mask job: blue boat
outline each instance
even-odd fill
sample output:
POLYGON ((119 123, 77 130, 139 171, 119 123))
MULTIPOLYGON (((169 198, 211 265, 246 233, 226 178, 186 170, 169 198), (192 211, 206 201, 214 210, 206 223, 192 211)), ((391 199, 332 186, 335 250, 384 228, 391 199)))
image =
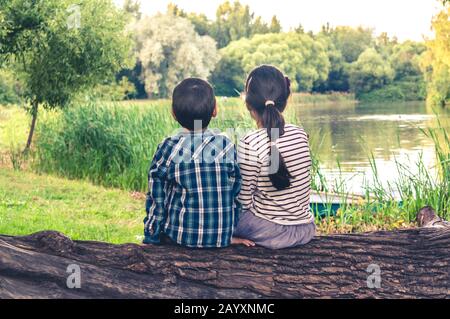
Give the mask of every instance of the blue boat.
POLYGON ((361 205, 364 201, 364 197, 360 195, 352 194, 342 194, 322 192, 312 191, 310 197, 310 203, 311 209, 317 217, 321 217, 334 216, 337 212, 340 207, 344 205, 361 205))

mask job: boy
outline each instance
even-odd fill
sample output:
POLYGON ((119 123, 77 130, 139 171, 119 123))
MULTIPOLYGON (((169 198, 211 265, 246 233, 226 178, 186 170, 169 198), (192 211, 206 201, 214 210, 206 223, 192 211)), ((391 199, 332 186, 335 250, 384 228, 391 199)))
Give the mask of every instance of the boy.
POLYGON ((161 235, 171 241, 188 247, 199 248, 225 247, 230 245, 233 231, 237 223, 240 207, 237 198, 240 188, 241 180, 235 147, 227 137, 207 129, 212 117, 217 116, 217 107, 213 89, 207 82, 196 78, 190 78, 181 82, 174 90, 172 102, 172 114, 185 131, 166 139, 158 146, 148 174, 149 186, 146 203, 147 216, 144 220, 145 228, 145 244, 158 244, 161 240, 161 235))

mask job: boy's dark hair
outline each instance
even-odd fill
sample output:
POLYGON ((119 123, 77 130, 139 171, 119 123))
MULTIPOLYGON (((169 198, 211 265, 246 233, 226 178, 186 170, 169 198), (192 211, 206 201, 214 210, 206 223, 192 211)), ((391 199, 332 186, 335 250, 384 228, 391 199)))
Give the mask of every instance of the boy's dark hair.
POLYGON ((172 103, 173 112, 180 125, 187 129, 192 131, 199 127, 195 127, 195 121, 201 121, 202 130, 203 129, 207 128, 211 120, 216 104, 214 91, 211 85, 207 82, 198 78, 189 78, 184 80, 176 86, 173 92, 172 103))
MULTIPOLYGON (((249 75, 246 82, 246 101, 247 107, 255 111, 258 115, 261 121, 262 126, 267 129, 267 133, 271 142, 284 134, 285 121, 282 114, 286 107, 288 99, 291 93, 290 88, 290 81, 280 70, 273 66, 267 65, 263 65, 254 69, 249 75)), ((278 164, 276 172, 268 175, 274 187, 278 190, 286 189, 291 185, 290 181, 292 177, 281 154, 275 145, 271 144, 269 153, 271 164, 273 159, 271 154, 277 155, 278 164)))

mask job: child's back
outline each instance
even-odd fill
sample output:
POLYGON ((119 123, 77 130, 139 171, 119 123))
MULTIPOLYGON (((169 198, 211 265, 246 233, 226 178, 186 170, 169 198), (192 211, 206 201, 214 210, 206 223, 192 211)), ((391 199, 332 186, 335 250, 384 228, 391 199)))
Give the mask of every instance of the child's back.
POLYGON ((281 190, 275 188, 269 176, 269 170, 270 162, 269 157, 271 144, 265 128, 251 133, 241 140, 239 147, 239 155, 242 175, 244 174, 244 186, 239 197, 245 209, 250 211, 257 216, 282 225, 296 225, 310 223, 315 221, 310 209, 310 198, 311 178, 310 174, 311 162, 308 137, 304 129, 293 125, 286 125, 284 135, 278 138, 275 144, 283 159, 291 178, 289 186, 281 190))
POLYGON ((230 244, 233 231, 236 224, 240 206, 237 198, 240 188, 241 178, 236 160, 237 156, 234 144, 225 136, 206 129, 210 119, 216 112, 214 95, 206 82, 196 79, 190 79, 182 82, 174 92, 173 111, 175 117, 187 130, 163 141, 156 151, 149 173, 149 190, 146 204, 147 216, 144 221, 145 225, 145 243, 160 243, 160 233, 167 235, 172 241, 185 246, 202 248, 213 247, 224 247, 230 244), (195 127, 200 118, 201 122, 199 129, 195 127), (193 101, 198 97, 202 98, 206 101, 193 101))

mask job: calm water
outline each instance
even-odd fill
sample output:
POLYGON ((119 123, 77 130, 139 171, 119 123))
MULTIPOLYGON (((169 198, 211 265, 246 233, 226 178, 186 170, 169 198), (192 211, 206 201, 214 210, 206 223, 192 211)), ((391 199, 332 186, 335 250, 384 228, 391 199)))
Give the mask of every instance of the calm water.
MULTIPOLYGON (((318 155, 322 164, 322 172, 333 185, 344 179, 348 191, 360 193, 365 180, 372 180, 373 175, 368 156, 373 153, 378 170, 378 175, 382 183, 394 182, 398 176, 395 158, 398 162, 410 166, 413 171, 416 169, 415 165, 421 155, 428 168, 432 171, 435 164, 435 155, 433 142, 422 133, 419 128, 437 127, 436 118, 432 110, 427 108, 424 103, 414 102, 415 103, 351 104, 320 106, 298 106, 300 119, 310 136, 313 151, 318 155)), ((450 110, 438 110, 440 121, 446 128, 450 128, 450 110)))

